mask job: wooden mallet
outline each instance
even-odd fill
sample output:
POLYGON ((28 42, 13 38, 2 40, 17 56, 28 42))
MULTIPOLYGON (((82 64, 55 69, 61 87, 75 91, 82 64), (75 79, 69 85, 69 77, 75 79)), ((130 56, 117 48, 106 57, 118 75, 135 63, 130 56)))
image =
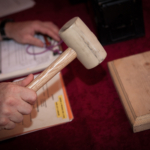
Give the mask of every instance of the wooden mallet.
POLYGON ((95 67, 101 63, 105 58, 107 54, 106 53, 104 49, 96 37, 89 29, 79 17, 75 17, 69 21, 60 29, 59 34, 62 39, 66 44, 69 48, 62 53, 55 61, 51 64, 38 76, 30 83, 27 87, 34 90, 35 91, 37 91, 52 78, 60 71, 77 57, 82 64, 88 69, 94 68, 95 67))

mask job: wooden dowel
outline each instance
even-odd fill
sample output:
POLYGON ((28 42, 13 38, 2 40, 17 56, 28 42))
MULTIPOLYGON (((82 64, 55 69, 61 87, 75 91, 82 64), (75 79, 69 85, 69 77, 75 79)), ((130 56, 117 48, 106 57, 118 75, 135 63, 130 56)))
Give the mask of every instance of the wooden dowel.
POLYGON ((69 48, 63 52, 55 61, 51 64, 39 75, 30 83, 27 87, 34 90, 35 91, 37 91, 52 78, 60 71, 72 61, 77 57, 77 55, 75 51, 73 49, 69 48))

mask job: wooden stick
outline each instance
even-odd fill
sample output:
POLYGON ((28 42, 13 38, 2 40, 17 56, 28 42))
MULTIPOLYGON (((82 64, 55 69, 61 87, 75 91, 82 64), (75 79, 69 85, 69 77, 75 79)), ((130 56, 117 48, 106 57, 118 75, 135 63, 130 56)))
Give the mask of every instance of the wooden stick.
POLYGON ((38 76, 30 83, 27 87, 34 90, 35 91, 37 91, 52 78, 60 71, 72 61, 77 57, 77 54, 76 53, 73 49, 69 48, 63 52, 55 61, 51 64, 38 76))

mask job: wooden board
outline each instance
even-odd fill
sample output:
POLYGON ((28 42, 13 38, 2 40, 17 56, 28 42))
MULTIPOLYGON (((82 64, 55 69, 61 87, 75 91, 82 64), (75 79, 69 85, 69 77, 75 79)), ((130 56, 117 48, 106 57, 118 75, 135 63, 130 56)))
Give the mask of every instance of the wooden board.
POLYGON ((150 51, 134 55, 127 57, 108 62, 108 67, 113 81, 119 95, 124 108, 127 115, 129 119, 133 129, 133 132, 137 132, 145 130, 150 129, 150 51))

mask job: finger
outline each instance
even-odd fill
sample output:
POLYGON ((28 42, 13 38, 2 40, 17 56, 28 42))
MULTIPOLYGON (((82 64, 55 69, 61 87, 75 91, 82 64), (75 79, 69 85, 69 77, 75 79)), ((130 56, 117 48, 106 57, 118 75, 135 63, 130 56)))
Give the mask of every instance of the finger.
MULTIPOLYGON (((6 103, 8 106, 12 106, 21 105, 22 102, 30 103, 32 105, 34 104, 37 98, 37 95, 35 91, 26 87, 18 86, 19 85, 14 85, 10 88, 12 88, 12 90, 9 90, 10 95, 15 95, 13 96, 8 97, 6 103)), ((9 110, 7 113, 7 110, 5 110, 8 115, 9 110)))
POLYGON ((14 122, 10 121, 9 122, 8 124, 4 126, 4 129, 9 130, 15 128, 16 124, 14 122))
POLYGON ((50 22, 45 22, 42 24, 50 30, 54 30, 52 31, 55 32, 57 35, 59 31, 59 29, 54 23, 50 22))
POLYGON ((0 117, 0 127, 3 127, 9 123, 9 122, 8 118, 4 117, 0 117))
MULTIPOLYGON (((10 107, 14 109, 3 109, 3 110, 2 114, 9 118, 11 117, 12 118, 11 119, 15 120, 13 119, 18 119, 16 118, 12 117, 13 115, 12 115, 15 111, 13 110, 15 110, 22 114, 22 115, 26 115, 31 113, 32 109, 32 108, 31 104, 32 105, 35 103, 36 99, 36 92, 33 91, 33 90, 23 87, 18 88, 21 90, 17 93, 20 93, 15 97, 17 98, 12 98, 9 100, 8 101, 6 104, 9 106, 12 106, 10 107), (23 95, 26 98, 22 98, 23 95)), ((7 120, 1 119, 0 118, 1 123, 0 121, 0 125, 6 124, 7 122, 7 120)), ((16 122, 20 121, 21 119, 21 117, 17 115, 16 117, 19 117, 20 120, 19 120, 16 122)))
POLYGON ((19 123, 23 121, 23 115, 21 114, 17 111, 13 112, 9 118, 10 121, 17 123, 19 123))
POLYGON ((26 115, 30 114, 32 110, 32 106, 29 104, 23 101, 22 102, 21 104, 16 106, 18 112, 22 114, 22 115, 26 115))
POLYGON ((26 38, 25 42, 23 43, 25 43, 37 46, 42 47, 44 47, 44 43, 40 40, 31 35, 28 35, 26 38))
POLYGON ((15 123, 11 121, 7 118, 5 117, 6 118, 2 117, 4 118, 0 117, 0 130, 5 129, 13 129, 15 127, 15 123))
POLYGON ((32 105, 34 104, 37 98, 37 93, 33 90, 28 88, 22 87, 22 89, 20 91, 19 95, 22 100, 32 105))
POLYGON ((43 33, 41 34, 46 34, 54 39, 58 41, 60 41, 60 37, 59 36, 57 32, 56 34, 53 30, 53 28, 48 28, 45 26, 40 24, 39 26, 39 24, 35 27, 35 31, 38 32, 43 33))
MULTIPOLYGON (((19 87, 19 91, 18 94, 19 92, 19 97, 26 102, 31 104, 32 106, 34 104, 37 98, 37 96, 36 92, 30 89, 23 87, 19 87)), ((24 79, 20 81, 15 83, 16 84, 20 86, 27 86, 34 78, 33 74, 28 75, 25 79, 24 79)))
POLYGON ((28 85, 34 78, 33 74, 28 75, 25 79, 24 79, 20 81, 14 83, 20 86, 23 86, 24 87, 28 85))
POLYGON ((42 26, 46 26, 44 27, 48 28, 49 31, 48 30, 47 34, 48 35, 54 39, 57 41, 60 41, 59 32, 59 28, 54 24, 50 22, 46 22, 42 24, 44 25, 42 26), (54 35, 49 35, 52 33, 49 33, 50 30, 52 32, 53 32, 54 35), (52 36, 53 36, 54 37, 52 37, 52 36))
POLYGON ((36 38, 33 36, 29 36, 28 39, 27 43, 33 45, 40 47, 44 47, 44 43, 40 40, 36 38))

